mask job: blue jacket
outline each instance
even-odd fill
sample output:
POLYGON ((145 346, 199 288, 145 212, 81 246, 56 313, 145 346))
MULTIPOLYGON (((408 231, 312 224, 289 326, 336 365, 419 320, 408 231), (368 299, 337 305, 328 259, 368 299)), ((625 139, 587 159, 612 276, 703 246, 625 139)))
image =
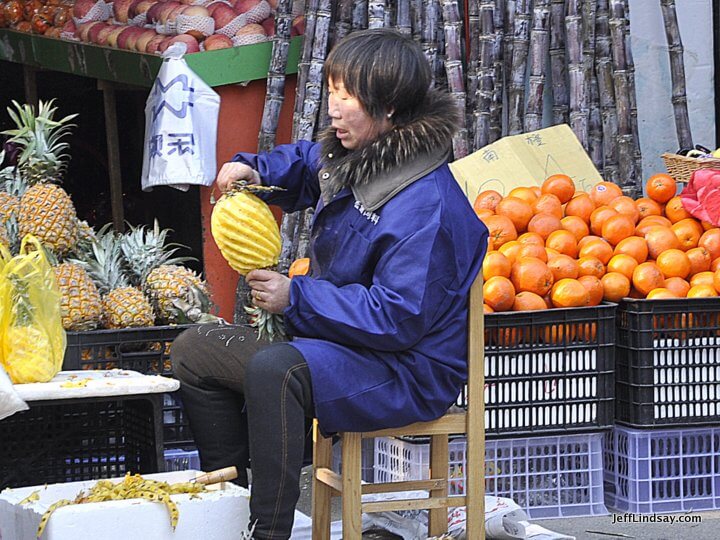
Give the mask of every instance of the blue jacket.
POLYGON ((333 151, 320 160, 321 144, 304 142, 281 146, 264 155, 240 154, 235 157, 259 171, 264 185, 281 186, 287 190, 267 198, 288 213, 316 205, 311 234, 311 274, 293 278, 290 289, 290 304, 284 313, 286 329, 310 367, 317 418, 324 432, 365 431, 434 419, 445 413, 460 391, 467 375, 467 302, 469 287, 480 270, 487 245, 487 229, 478 219, 447 166, 447 151, 436 149, 409 163, 382 169, 370 182, 332 183, 332 175, 344 169, 333 165, 333 151))

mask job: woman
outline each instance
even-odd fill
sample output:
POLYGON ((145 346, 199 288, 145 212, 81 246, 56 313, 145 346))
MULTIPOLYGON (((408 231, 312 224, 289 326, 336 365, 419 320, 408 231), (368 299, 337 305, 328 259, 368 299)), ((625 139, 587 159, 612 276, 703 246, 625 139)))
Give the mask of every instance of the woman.
POLYGON ((249 458, 252 473, 251 522, 254 526, 253 539, 285 539, 290 537, 308 422, 315 416, 323 432, 371 430, 438 418, 454 402, 466 378, 467 298, 470 286, 479 271, 487 244, 487 232, 449 171, 447 161, 459 114, 451 97, 429 89, 432 75, 422 51, 412 39, 387 29, 353 32, 330 53, 323 69, 329 88, 328 110, 332 123, 317 143, 301 142, 258 155, 241 153, 220 169, 216 185, 225 192, 235 180, 243 180, 286 188, 265 197, 288 213, 316 205, 312 234, 310 275, 290 278, 275 272, 259 269, 246 275, 254 303, 270 312, 283 313, 291 342, 259 345, 245 328, 224 326, 189 331, 177 339, 172 349, 176 373, 182 382, 182 395, 205 470, 236 464, 243 475, 249 458))

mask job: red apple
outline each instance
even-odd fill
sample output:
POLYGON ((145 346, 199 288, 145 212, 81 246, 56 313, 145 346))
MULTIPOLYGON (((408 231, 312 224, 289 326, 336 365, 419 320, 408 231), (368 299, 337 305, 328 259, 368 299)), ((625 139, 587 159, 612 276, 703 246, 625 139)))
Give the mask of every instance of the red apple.
POLYGON ((225 27, 227 25, 239 15, 228 5, 222 3, 215 8, 211 15, 215 21, 215 27, 216 29, 225 27))
POLYGON ((129 19, 129 10, 134 0, 113 0, 113 15, 115 20, 120 23, 127 23, 129 19))
POLYGON ((187 47, 186 54, 196 53, 200 51, 198 41, 194 37, 187 34, 181 34, 171 38, 167 46, 169 46, 175 43, 185 43, 187 47))
POLYGON ((157 2, 148 9, 146 13, 146 23, 155 23, 159 21, 160 12, 167 6, 167 3, 161 2, 157 2))
POLYGON ((168 11, 161 13, 161 23, 163 24, 175 22, 178 15, 182 13, 188 6, 184 4, 174 2, 172 7, 168 11))
POLYGON ((114 26, 110 33, 107 36, 107 45, 110 47, 117 48, 117 42, 119 34, 128 27, 123 25, 114 26))
POLYGON ((262 21, 260 24, 264 28, 265 32, 268 36, 275 36, 275 20, 273 16, 270 16, 262 21))
POLYGON ((76 0, 73 9, 73 16, 79 19, 84 18, 93 7, 98 0, 76 0))
POLYGON ((146 52, 147 47, 148 43, 158 35, 156 31, 152 29, 145 29, 137 38, 134 45, 134 50, 141 52, 146 52))
MULTIPOLYGON (((160 45, 167 37, 158 33, 155 37, 151 38, 149 42, 145 46, 144 52, 152 54, 157 53, 160 45)), ((137 47, 137 41, 136 44, 137 47)))
POLYGON ((103 22, 104 23, 97 24, 93 26, 88 30, 87 37, 87 41, 91 43, 98 43, 98 36, 100 32, 107 29, 109 25, 103 22))
POLYGON ((130 49, 128 42, 131 36, 135 36, 143 31, 143 29, 139 27, 133 26, 128 26, 122 31, 118 34, 117 39, 117 48, 124 49, 130 49))
POLYGON ((224 6, 231 7, 226 2, 222 1, 216 1, 212 2, 206 6, 211 17, 212 16, 213 16, 214 11, 220 6, 224 6))
POLYGON ((232 40, 228 37, 224 35, 220 34, 213 34, 205 39, 203 43, 206 51, 222 49, 234 47, 233 46, 232 40))
POLYGON ((234 7, 237 13, 241 14, 249 11, 256 6, 261 3, 262 0, 235 0, 234 7))
POLYGON ((305 15, 299 15, 293 19, 293 23, 291 29, 291 37, 299 35, 304 35, 305 31, 305 15))
POLYGON ((156 2, 156 0, 136 0, 131 6, 128 13, 130 18, 134 18, 136 16, 147 12, 156 2))
POLYGON ((80 40, 84 42, 88 42, 90 41, 88 37, 89 32, 93 27, 98 26, 100 27, 96 32, 101 28, 107 25, 103 22, 97 21, 82 23, 78 26, 77 34, 80 40))
MULTIPOLYGON (((140 36, 144 35, 148 31, 155 34, 154 30, 143 28, 137 27, 138 31, 129 34, 125 43, 125 49, 133 51, 137 51, 136 43, 140 36)), ((121 34, 118 39, 119 40, 123 38, 123 35, 121 34)))
POLYGON ((259 24, 247 24, 238 30, 235 35, 236 36, 248 35, 253 34, 266 35, 263 27, 259 24))
POLYGON ((71 19, 70 19, 63 25, 62 29, 62 33, 68 33, 75 34, 77 38, 77 28, 73 20, 71 19))
POLYGON ((208 9, 202 6, 196 5, 191 5, 184 8, 182 12, 182 16, 195 17, 210 17, 208 9))
MULTIPOLYGON (((103 46, 107 46, 108 42, 107 41, 109 34, 114 30, 114 25, 107 25, 106 27, 101 29, 97 34, 93 42, 99 45, 103 46)), ((90 36, 92 39, 92 34, 90 36)))

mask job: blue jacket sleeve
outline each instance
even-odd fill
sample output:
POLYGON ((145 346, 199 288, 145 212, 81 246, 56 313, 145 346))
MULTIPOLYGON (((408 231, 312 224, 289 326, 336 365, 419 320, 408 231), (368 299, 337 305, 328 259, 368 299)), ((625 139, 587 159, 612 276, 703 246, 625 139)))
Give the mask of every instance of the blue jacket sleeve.
POLYGON ((470 266, 477 267, 481 262, 459 260, 451 236, 435 221, 398 242, 383 254, 375 269, 372 285, 368 288, 358 283, 339 287, 329 281, 300 276, 292 278, 290 294, 290 305, 285 311, 285 323, 291 335, 334 341, 341 344, 385 351, 400 351, 409 349, 426 335, 438 318, 456 301, 464 302, 469 284, 464 283, 470 266))
POLYGON ((263 185, 281 187, 286 191, 277 191, 261 196, 266 202, 277 205, 284 211, 289 213, 315 206, 320 196, 320 191, 318 178, 319 162, 319 144, 306 141, 300 141, 294 144, 280 145, 268 153, 255 154, 238 152, 231 161, 245 163, 259 172, 263 185))

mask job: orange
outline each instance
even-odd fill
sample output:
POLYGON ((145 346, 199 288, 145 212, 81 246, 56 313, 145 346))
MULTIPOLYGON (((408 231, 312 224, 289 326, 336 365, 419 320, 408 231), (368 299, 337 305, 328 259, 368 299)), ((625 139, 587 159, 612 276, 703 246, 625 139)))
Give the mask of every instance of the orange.
POLYGON ((711 262, 710 269, 710 271, 714 271, 713 272, 717 271, 720 267, 720 258, 717 258, 711 262))
POLYGON ((680 196, 675 196, 668 201, 664 209, 665 215, 672 223, 676 223, 679 221, 693 217, 683 206, 680 196))
POLYGON ((579 193, 566 204, 564 210, 565 216, 577 216, 587 223, 589 224, 591 212, 595 209, 595 205, 587 193, 579 193))
POLYGON ((509 192, 508 195, 509 196, 517 197, 523 200, 532 206, 533 203, 538 199, 539 195, 536 194, 532 188, 528 187, 516 187, 509 192))
POLYGON ((644 236, 649 228, 656 226, 660 226, 671 227, 672 223, 668 219, 663 216, 649 216, 643 219, 637 224, 636 229, 636 235, 645 237, 644 236))
POLYGON ((602 227, 606 220, 613 216, 618 215, 618 212, 614 209, 607 206, 599 206, 592 212, 590 220, 590 229, 593 234, 598 236, 602 236, 602 227))
POLYGON ((528 203, 521 199, 516 197, 506 197, 499 202, 494 210, 496 214, 508 217, 513 223, 517 232, 521 232, 525 230, 529 221, 533 215, 532 207, 528 203))
POLYGON ((713 260, 720 257, 720 228, 713 228, 704 232, 701 236, 698 242, 698 246, 706 248, 713 260))
POLYGON ((603 299, 610 302, 618 302, 623 298, 629 295, 631 288, 631 282, 625 275, 615 272, 611 272, 602 276, 601 281, 604 290, 603 299))
POLYGON ((597 240, 602 240, 602 238, 598 236, 593 235, 589 235, 585 237, 578 241, 578 248, 580 249, 586 245, 587 244, 597 240))
POLYGON ((716 291, 720 292, 720 271, 715 271, 713 281, 713 285, 716 290, 716 291))
POLYGON ((632 220, 634 225, 640 220, 640 213, 633 199, 626 196, 621 196, 610 202, 608 206, 616 210, 619 214, 629 216, 632 220))
POLYGON ((646 261, 648 256, 648 248, 646 240, 644 238, 637 236, 631 236, 620 241, 615 247, 613 253, 614 255, 625 254, 634 258, 638 263, 642 263, 646 261))
POLYGON ((585 275, 578 278, 578 280, 586 289, 588 291, 589 299, 588 306, 595 306, 600 304, 603 298, 604 290, 601 280, 595 276, 585 275))
POLYGON ((545 242, 544 238, 537 233, 533 232, 525 232, 518 237, 518 242, 525 244, 533 244, 541 246, 545 246, 545 242))
POLYGON ((635 230, 635 224, 631 217, 623 214, 619 214, 614 216, 610 216, 603 224, 601 230, 601 234, 604 239, 608 241, 611 245, 615 246, 621 241, 633 235, 635 230))
POLYGON ((685 251, 687 251, 698 246, 698 242, 704 231, 701 225, 694 218, 688 218, 677 221, 673 224, 671 228, 680 242, 681 248, 685 251))
POLYGON ((516 292, 512 282, 508 278, 500 276, 493 276, 483 284, 483 294, 484 302, 490 306, 495 311, 503 311, 510 310, 513 305, 516 292))
POLYGON ((511 270, 512 263, 505 255, 498 251, 494 251, 487 253, 483 261, 483 279, 486 281, 492 277, 499 276, 509 278, 511 270))
POLYGON ((587 275, 594 276, 600 279, 606 272, 605 266, 597 257, 582 257, 578 259, 579 276, 581 277, 587 275))
POLYGON ((713 285, 699 285, 691 287, 687 294, 687 298, 710 297, 717 297, 718 294, 713 285))
POLYGON ((598 258, 604 266, 608 263, 613 254, 613 247, 606 241, 602 239, 598 239, 586 243, 580 248, 579 253, 580 258, 589 256, 598 258))
POLYGON ((494 313, 494 311, 490 306, 485 303, 483 303, 483 313, 486 314, 490 313, 494 313))
POLYGON ((547 264, 541 260, 533 257, 524 257, 518 259, 513 265, 511 273, 511 280, 517 292, 524 291, 534 292, 540 296, 545 295, 550 289, 553 283, 553 275, 547 264))
POLYGON ((573 181, 569 176, 562 174, 556 174, 547 178, 543 183, 541 187, 541 192, 544 194, 551 194, 557 197, 562 204, 566 203, 571 200, 575 192, 575 186, 573 181))
POLYGON ((493 240, 493 246, 497 249, 504 244, 517 238, 517 232, 513 223, 507 216, 492 215, 484 219, 483 221, 489 231, 489 235, 493 240))
POLYGON ((561 219, 561 225, 564 230, 571 232, 577 241, 581 240, 583 237, 588 236, 590 232, 587 223, 583 219, 578 216, 569 215, 561 219))
POLYGON ((497 250, 501 253, 506 256, 511 263, 512 264, 515 260, 519 251, 523 244, 520 244, 517 240, 513 240, 506 243, 499 247, 497 250))
POLYGON ((512 309, 514 311, 520 311, 543 310, 548 309, 544 299, 540 296, 532 292, 526 291, 522 291, 515 296, 515 300, 512 309))
POLYGON ((675 298, 679 297, 667 288, 660 287, 655 289, 654 289, 647 294, 646 299, 662 299, 675 298))
POLYGON ((305 275, 307 274, 310 268, 310 258, 300 258, 293 261, 288 270, 288 277, 292 278, 296 276, 305 275))
POLYGON ((706 285, 713 286, 714 282, 714 272, 709 271, 706 271, 693 275, 690 280, 690 284, 691 288, 697 286, 702 285, 706 285))
POLYGON ((601 181, 591 188, 589 192, 589 195, 596 207, 607 205, 615 199, 622 196, 622 191, 619 186, 611 182, 601 181))
POLYGON ((554 281, 557 281, 564 278, 576 279, 579 275, 579 266, 578 261, 564 254, 559 254, 550 261, 547 264, 552 273, 554 281))
POLYGON ((656 226, 650 228, 644 236, 648 246, 648 252, 651 259, 656 259, 664 251, 671 249, 680 249, 680 242, 672 230, 668 227, 656 226))
POLYGON ((698 273, 710 270, 712 261, 710 254, 704 247, 698 247, 687 250, 686 254, 691 264, 690 275, 694 275, 698 273))
POLYGON ((522 244, 516 255, 516 259, 523 257, 534 257, 538 258, 544 262, 547 262, 548 256, 545 248, 541 246, 534 244, 522 244))
POLYGON ((530 232, 537 232, 545 241, 551 233, 562 228, 560 220, 558 217, 550 214, 540 213, 533 216, 528 225, 527 230, 530 232))
POLYGON ((684 278, 689 275, 691 268, 691 264, 689 259, 685 252, 679 249, 668 249, 659 254, 656 260, 656 264, 663 274, 665 278, 677 277, 684 278))
POLYGON ((564 278, 553 284, 551 292, 551 299, 554 305, 559 308, 578 307, 588 306, 589 302, 589 294, 585 286, 576 279, 570 279, 564 278))
POLYGON ((560 199, 556 196, 552 194, 542 194, 535 202, 532 207, 534 214, 542 214, 540 213, 549 214, 555 216, 560 220, 563 216, 563 211, 560 199))
POLYGON ((662 272, 654 262, 645 262, 638 265, 633 272, 632 283, 633 285, 641 294, 646 295, 652 290, 663 286, 664 280, 662 272))
POLYGON ((573 258, 577 256, 578 252, 577 241, 575 237, 571 232, 564 230, 553 231, 547 238, 545 244, 547 248, 554 249, 560 253, 567 255, 573 258))
POLYGON ((677 277, 672 277, 664 280, 663 287, 669 290, 678 297, 685 297, 690 288, 690 284, 685 280, 681 278, 677 277))
POLYGON ((615 254, 610 260, 607 265, 607 272, 618 272, 631 279, 634 269, 638 266, 639 262, 634 258, 629 255, 623 254, 615 254))
POLYGON ((716 227, 717 226, 709 222, 702 220, 701 223, 702 226, 705 231, 716 227))
POLYGON ((635 203, 638 210, 640 219, 644 218, 651 215, 661 216, 663 211, 662 207, 655 201, 647 197, 636 199, 635 203))
POLYGON ((647 182, 645 187, 648 197, 657 202, 662 204, 667 202, 676 195, 677 189, 675 180, 667 174, 660 173, 650 177, 647 182))
POLYGON ((484 222, 487 217, 494 215, 493 211, 489 209, 482 208, 475 211, 476 215, 480 220, 484 222))
POLYGON ((495 208, 502 198, 502 195, 498 192, 494 190, 486 190, 479 193, 475 200, 473 204, 473 208, 476 212, 481 209, 488 209, 494 212, 495 208))

